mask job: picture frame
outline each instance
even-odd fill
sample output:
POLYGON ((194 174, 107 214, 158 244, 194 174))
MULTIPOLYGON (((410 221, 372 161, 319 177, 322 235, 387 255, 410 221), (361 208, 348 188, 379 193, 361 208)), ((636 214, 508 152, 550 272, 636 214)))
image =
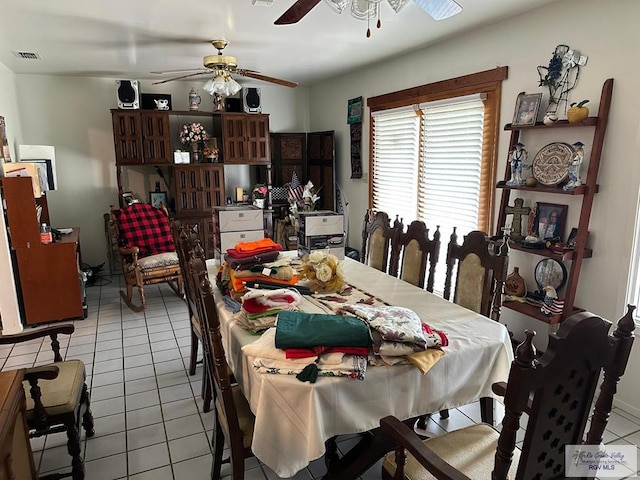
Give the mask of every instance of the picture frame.
POLYGON ((522 92, 517 96, 512 126, 531 126, 535 125, 542 98, 542 93, 532 94, 527 94, 522 92))
POLYGON ((535 214, 530 221, 529 230, 530 234, 536 237, 541 241, 552 239, 562 242, 567 217, 568 209, 568 205, 537 202, 535 210, 535 214))
POLYGON ((348 104, 347 123, 350 124, 362 123, 363 103, 363 97, 361 96, 356 98, 350 99, 348 100, 348 104))
POLYGON ((574 249, 576 245, 576 240, 578 233, 578 229, 574 227, 575 228, 572 228, 570 233, 567 239, 566 246, 571 249, 574 249))
POLYGON ((162 208, 168 206, 167 199, 167 192, 163 191, 158 191, 149 193, 150 199, 149 203, 156 208, 162 208))
POLYGON ((135 203, 139 203, 139 201, 136 197, 133 192, 129 191, 128 191, 121 193, 122 204, 123 206, 127 206, 131 205, 135 203))

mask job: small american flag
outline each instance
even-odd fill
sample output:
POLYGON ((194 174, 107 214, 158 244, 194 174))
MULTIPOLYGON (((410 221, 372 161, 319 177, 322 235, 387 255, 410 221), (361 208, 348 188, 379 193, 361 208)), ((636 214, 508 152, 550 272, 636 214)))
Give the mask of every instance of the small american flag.
POLYGON ((289 185, 289 192, 288 194, 289 200, 293 200, 297 202, 302 200, 302 196, 304 191, 304 186, 300 182, 298 176, 294 170, 291 181, 289 185))

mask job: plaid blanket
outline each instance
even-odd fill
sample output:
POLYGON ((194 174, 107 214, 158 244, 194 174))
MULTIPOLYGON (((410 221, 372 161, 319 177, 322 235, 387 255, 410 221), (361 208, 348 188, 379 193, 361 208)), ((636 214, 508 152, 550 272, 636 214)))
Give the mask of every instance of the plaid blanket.
POLYGON ((161 253, 171 252, 175 251, 168 218, 163 211, 145 203, 136 203, 116 211, 118 226, 120 246, 129 248, 135 246, 140 249, 139 256, 140 258, 161 253))

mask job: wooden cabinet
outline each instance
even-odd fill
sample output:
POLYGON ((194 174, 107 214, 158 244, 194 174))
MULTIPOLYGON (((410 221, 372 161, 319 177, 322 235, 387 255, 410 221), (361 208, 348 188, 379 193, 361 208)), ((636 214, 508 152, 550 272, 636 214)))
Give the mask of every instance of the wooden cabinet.
MULTIPOLYGON (((525 136, 530 138, 535 133, 552 130, 563 138, 570 138, 568 128, 586 128, 591 130, 591 151, 585 178, 584 166, 580 176, 583 181, 583 185, 572 190, 563 190, 561 186, 508 186, 505 181, 498 182, 497 188, 502 189, 502 195, 496 235, 501 237, 506 218, 505 208, 509 205, 511 191, 525 191, 543 194, 537 201, 552 199, 549 195, 576 195, 582 197, 575 248, 560 255, 548 249, 534 250, 526 249, 517 243, 510 243, 513 249, 565 262, 568 270, 568 277, 563 296, 561 291, 559 296, 564 298, 564 306, 560 318, 554 317, 548 318, 541 314, 537 306, 515 302, 504 302, 502 306, 549 323, 564 320, 578 309, 574 304, 583 259, 592 257, 592 251, 587 248, 587 241, 590 217, 594 198, 598 190, 597 180, 613 91, 613 79, 609 79, 604 82, 601 94, 598 115, 587 119, 580 123, 570 123, 564 119, 548 126, 539 121, 534 126, 514 126, 507 124, 504 129, 511 131, 510 152, 518 142, 526 143, 525 136)), ((510 178, 510 166, 507 162, 505 179, 510 178)))
POLYGON ((270 164, 269 145, 269 115, 265 114, 222 113, 223 156, 224 163, 231 164, 270 164))
POLYGON ((169 115, 167 111, 120 110, 112 110, 112 117, 116 163, 120 165, 165 164, 172 164, 172 154, 169 121, 169 115))
POLYGON ((25 393, 22 383, 24 369, 0 372, 0 480, 27 480, 36 478, 35 465, 29 439, 25 415, 26 404, 25 393))
POLYGON ((19 287, 23 317, 27 324, 36 324, 73 318, 84 318, 82 291, 79 276, 79 230, 75 229, 71 234, 62 236, 60 241, 48 244, 41 244, 32 186, 30 177, 4 177, 2 181, 3 194, 6 204, 7 222, 14 261, 17 267, 16 278, 19 283, 19 287))
POLYGON ((190 227, 192 231, 197 233, 205 250, 206 258, 212 258, 214 254, 214 247, 212 219, 214 207, 224 204, 224 166, 220 164, 191 164, 189 165, 175 165, 174 171, 176 218, 190 227))

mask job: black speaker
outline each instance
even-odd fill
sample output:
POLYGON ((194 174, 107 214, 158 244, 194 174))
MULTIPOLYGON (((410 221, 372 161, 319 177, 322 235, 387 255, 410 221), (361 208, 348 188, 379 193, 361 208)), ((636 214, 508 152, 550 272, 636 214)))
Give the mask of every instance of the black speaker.
POLYGON ((247 88, 242 90, 242 96, 244 111, 247 113, 262 113, 261 96, 261 88, 247 88))
POLYGON ((118 109, 139 109, 140 105, 139 82, 136 80, 116 80, 118 109))
POLYGON ((238 113, 242 112, 242 103, 240 98, 236 98, 229 97, 225 98, 225 111, 228 112, 234 112, 238 113))

